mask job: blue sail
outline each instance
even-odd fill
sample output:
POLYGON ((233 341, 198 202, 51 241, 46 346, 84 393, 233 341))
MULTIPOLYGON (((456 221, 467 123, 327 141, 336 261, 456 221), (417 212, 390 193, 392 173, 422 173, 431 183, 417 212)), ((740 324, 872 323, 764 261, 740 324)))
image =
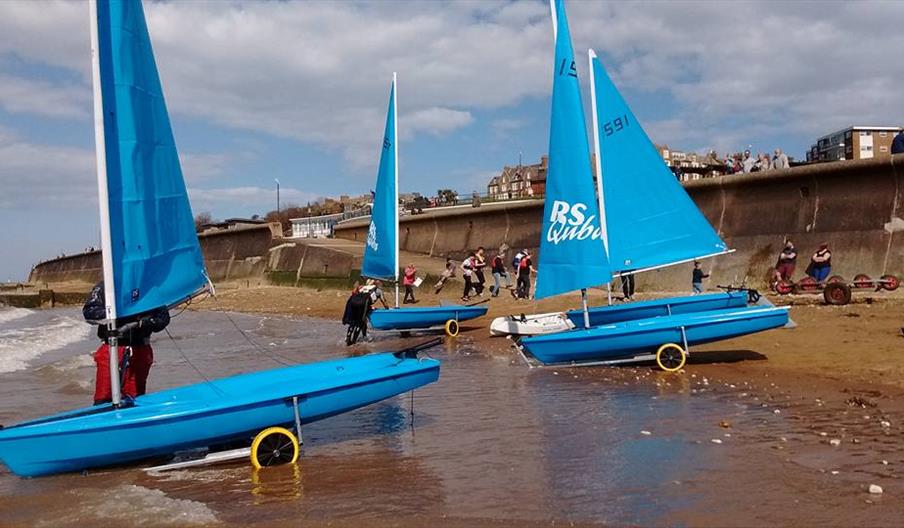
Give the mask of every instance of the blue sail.
POLYGON ((611 277, 602 237, 602 231, 605 220, 601 220, 591 171, 589 146, 579 84, 568 25, 562 0, 554 0, 553 16, 556 38, 548 169, 536 292, 536 298, 542 298, 566 292, 607 283, 611 277))
POLYGON ((601 200, 607 222, 606 229, 608 255, 613 271, 643 270, 726 252, 726 246, 674 176, 591 49, 592 88, 597 156, 600 162, 602 189, 601 200))
POLYGON ((142 5, 139 0, 98 0, 97 5, 97 34, 99 77, 103 116, 103 160, 106 166, 105 182, 101 174, 101 196, 102 226, 109 229, 104 259, 106 278, 112 270, 114 299, 113 312, 119 318, 182 302, 206 287, 208 283, 190 206, 153 53, 142 5))
POLYGON ((371 221, 366 242, 362 270, 362 276, 379 279, 396 279, 398 275, 398 200, 397 195, 398 175, 398 152, 396 122, 396 77, 394 73, 391 89, 379 168, 372 210, 371 221))

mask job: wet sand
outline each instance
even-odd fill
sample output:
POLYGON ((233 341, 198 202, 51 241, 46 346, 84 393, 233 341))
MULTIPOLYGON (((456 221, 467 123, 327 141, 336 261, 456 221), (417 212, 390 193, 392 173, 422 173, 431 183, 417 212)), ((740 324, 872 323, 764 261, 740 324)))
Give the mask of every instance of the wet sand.
MULTIPOLYGON (((694 348, 685 371, 666 377, 650 366, 609 369, 614 379, 629 382, 684 385, 691 392, 723 389, 788 425, 788 430, 771 427, 768 418, 735 423, 728 417, 699 425, 703 433, 717 439, 728 433, 734 445, 744 445, 731 460, 730 479, 723 472, 682 487, 695 506, 675 509, 662 521, 717 526, 763 524, 893 525, 904 519, 904 484, 901 480, 904 464, 904 339, 899 332, 904 322, 904 297, 884 292, 855 294, 855 303, 842 307, 822 306, 813 295, 775 298, 776 304, 792 304, 791 315, 798 328, 782 329, 694 348), (726 490, 724 494, 695 494, 693 490, 713 486, 726 490), (885 488, 881 496, 866 491, 873 482, 885 488)), ((222 291, 217 300, 207 300, 196 308, 280 314, 300 314, 337 320, 341 315, 347 292, 267 287, 222 291)), ((492 299, 487 317, 462 324, 462 336, 489 355, 519 362, 507 339, 488 337, 489 320, 500 315, 561 310, 580 306, 578 294, 535 302, 512 299, 505 290, 499 298, 492 299)), ((418 292, 422 305, 457 299, 458 287, 446 295, 418 292)), ((605 303, 605 292, 592 292, 591 303, 605 303)), ((407 340, 397 339, 401 347, 407 340)))

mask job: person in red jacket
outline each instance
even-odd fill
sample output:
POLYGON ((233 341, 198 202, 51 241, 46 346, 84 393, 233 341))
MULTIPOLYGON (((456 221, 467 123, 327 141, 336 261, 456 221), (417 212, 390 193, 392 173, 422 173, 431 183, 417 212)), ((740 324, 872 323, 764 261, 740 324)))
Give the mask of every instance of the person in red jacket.
MULTIPOLYGON (((163 331, 171 320, 167 307, 161 307, 152 311, 126 318, 118 319, 116 335, 119 355, 121 393, 124 398, 134 398, 146 393, 147 380, 153 360, 153 351, 150 345, 150 337, 152 333, 163 331)), ((109 358, 109 340, 113 337, 107 325, 102 323, 106 317, 106 310, 104 282, 100 281, 91 291, 83 307, 83 315, 87 322, 98 326, 97 336, 103 341, 94 354, 96 366, 96 378, 94 398, 94 405, 112 401, 109 358)))
POLYGON ((404 272, 402 283, 405 288, 405 293, 403 303, 417 303, 414 294, 414 288, 417 277, 417 270, 413 263, 409 263, 404 272))

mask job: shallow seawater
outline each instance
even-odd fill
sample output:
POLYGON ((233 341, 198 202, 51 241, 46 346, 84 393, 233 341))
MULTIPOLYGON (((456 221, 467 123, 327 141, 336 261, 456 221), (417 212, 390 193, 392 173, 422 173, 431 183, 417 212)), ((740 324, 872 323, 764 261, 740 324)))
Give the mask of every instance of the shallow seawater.
MULTIPOLYGON (((299 464, 255 472, 245 463, 148 475, 137 466, 25 480, 0 467, 0 524, 56 525, 85 524, 171 525, 269 523, 352 519, 390 522, 450 518, 509 523, 550 522, 653 524, 667 523, 671 510, 693 511, 697 497, 676 485, 731 470, 728 459, 741 448, 710 443, 712 425, 723 418, 738 419, 765 412, 711 391, 692 391, 688 374, 669 375, 634 369, 529 369, 515 357, 484 354, 463 337, 430 350, 428 354, 442 361, 440 382, 367 408, 304 426, 304 452, 299 464)), ((187 311, 170 324, 172 339, 164 334, 155 338, 155 363, 148 386, 154 390, 232 374, 371 351, 390 350, 425 338, 380 337, 359 347, 345 348, 343 326, 330 321, 187 311)), ((88 404, 92 396, 93 364, 89 355, 97 345, 91 328, 80 322, 78 310, 69 309, 0 315, 0 349, 15 360, 0 361, 0 405, 1 424, 88 404)))

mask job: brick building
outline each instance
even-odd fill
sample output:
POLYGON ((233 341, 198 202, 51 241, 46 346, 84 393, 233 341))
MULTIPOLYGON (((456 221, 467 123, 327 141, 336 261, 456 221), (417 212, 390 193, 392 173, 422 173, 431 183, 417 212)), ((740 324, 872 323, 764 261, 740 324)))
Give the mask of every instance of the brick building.
POLYGON ((866 159, 890 156, 890 146, 895 135, 903 129, 901 127, 859 126, 852 126, 821 137, 811 147, 807 154, 807 162, 849 160, 866 159))
POLYGON ((487 194, 493 200, 508 200, 543 196, 545 193, 546 177, 548 165, 548 156, 542 156, 540 163, 529 165, 505 166, 500 175, 492 178, 487 187, 487 194))

